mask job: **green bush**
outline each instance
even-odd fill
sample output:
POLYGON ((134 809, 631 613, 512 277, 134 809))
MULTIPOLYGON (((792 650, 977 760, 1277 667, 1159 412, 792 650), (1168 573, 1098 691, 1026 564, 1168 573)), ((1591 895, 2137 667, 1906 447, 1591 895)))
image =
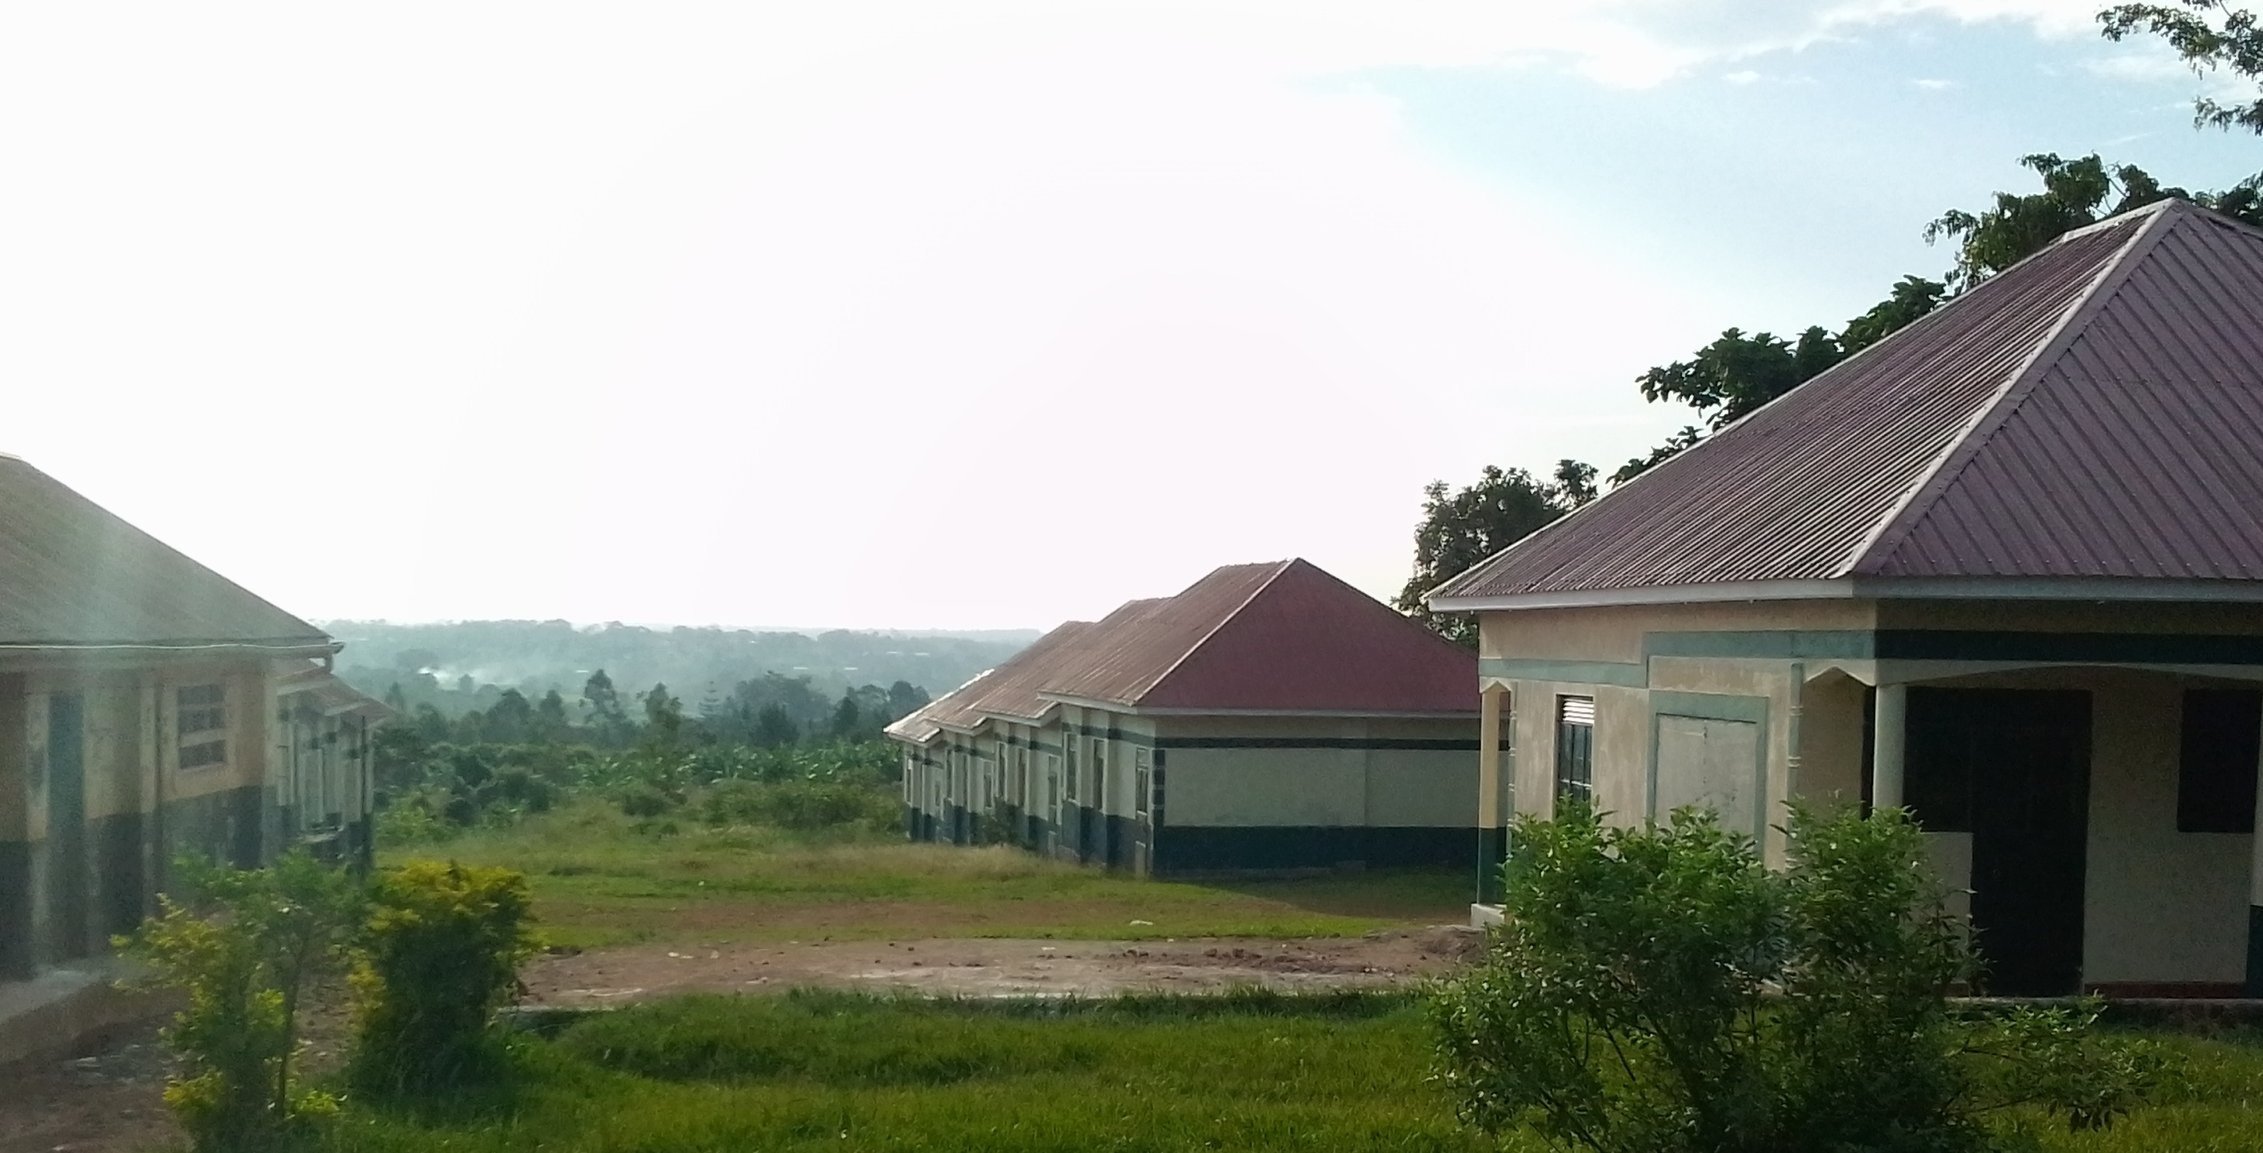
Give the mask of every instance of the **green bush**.
POLYGON ((801 832, 855 829, 892 829, 901 816, 895 797, 858 784, 797 781, 762 783, 746 780, 724 780, 708 788, 700 798, 700 814, 709 825, 760 825, 801 832))
POLYGON ((1769 871, 1751 839, 1721 830, 1708 812, 1680 811, 1667 824, 1607 829, 1596 815, 1577 806, 1555 821, 1520 820, 1504 875, 1504 922, 1478 966, 1439 987, 1432 1000, 1443 1072, 1463 1119, 1492 1134, 1527 1128, 1558 1144, 1614 1153, 1987 1150, 2002 1143, 1982 1119, 1994 1107, 2037 1104, 2081 1125, 2102 1126, 2128 1107, 2149 1081, 2147 1054, 2094 1036, 2089 1015, 2030 1011, 1974 1021, 1951 1013, 1948 993, 1974 971, 1966 937, 1927 870, 1919 830, 1897 810, 1870 818, 1796 810, 1789 823, 1791 868, 1769 871))
POLYGON ((184 882, 185 905, 161 896, 162 913, 117 945, 153 967, 153 983, 182 990, 188 1001, 164 1034, 180 1065, 163 1093, 195 1149, 207 1153, 240 1153, 277 1148, 295 1141, 309 1123, 336 1111, 337 1101, 323 1092, 298 1088, 293 1062, 300 1046, 296 1020, 304 991, 325 974, 343 968, 348 941, 361 919, 362 893, 352 875, 319 863, 302 851, 291 854, 267 870, 234 870, 186 859, 175 867, 184 882))
POLYGON ((354 975, 356 1043, 350 1070, 354 1084, 375 1096, 398 1097, 431 1094, 456 1085, 488 1080, 499 1066, 499 1045, 491 1029, 493 1016, 517 991, 516 967, 532 951, 530 897, 524 876, 507 869, 476 869, 421 860, 381 874, 374 884, 372 909, 354 975))
POLYGON ((634 784, 624 788, 617 794, 617 802, 624 815, 636 818, 648 818, 657 817, 670 811, 675 803, 666 793, 648 784, 634 784))

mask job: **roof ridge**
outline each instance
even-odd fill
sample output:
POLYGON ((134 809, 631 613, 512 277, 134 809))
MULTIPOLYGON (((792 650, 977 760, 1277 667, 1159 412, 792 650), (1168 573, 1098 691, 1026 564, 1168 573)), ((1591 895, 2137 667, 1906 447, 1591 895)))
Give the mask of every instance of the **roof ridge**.
POLYGON ((2141 260, 2171 229, 2180 215, 2156 206, 2182 202, 2170 199, 2098 223, 2121 222, 2133 232, 2014 371, 1950 439, 1833 572, 1834 577, 1850 576, 1873 556, 1899 546, 1937 497, 1967 468, 2011 414, 2031 395, 2048 368, 2082 332, 2098 311, 2119 292, 2141 260))
POLYGON ((1158 675, 1129 699, 1127 703, 1134 706, 1163 683, 1253 602, 1260 595, 1301 559, 1292 557, 1282 561, 1273 562, 1273 572, 1255 586, 1252 591, 1229 611, 1221 615, 1204 634, 1176 658, 1158 675))

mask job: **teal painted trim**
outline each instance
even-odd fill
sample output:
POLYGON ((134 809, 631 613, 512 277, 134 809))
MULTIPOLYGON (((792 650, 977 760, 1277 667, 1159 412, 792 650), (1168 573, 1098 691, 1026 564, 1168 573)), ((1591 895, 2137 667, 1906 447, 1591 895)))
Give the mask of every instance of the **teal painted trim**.
POLYGON ((1494 658, 1479 660, 1480 677, 1608 685, 1641 688, 1648 684, 1646 664, 1596 661, 1540 660, 1494 658))
POLYGON ((1755 840, 1765 839, 1769 788, 1768 755, 1769 746, 1768 699, 1764 697, 1655 690, 1650 694, 1652 719, 1649 747, 1648 788, 1645 800, 1646 817, 1653 821, 1659 819, 1658 798, 1660 719, 1671 717, 1753 724, 1756 729, 1752 829, 1755 840))
POLYGON ((1086 737, 1097 737, 1114 742, 1122 742, 1137 746, 1153 747, 1153 738, 1147 735, 1128 732, 1112 726, 1104 728, 1079 724, 1069 724, 1064 722, 1062 726, 1063 731, 1069 734, 1086 737))
POLYGON ((1767 697, 1658 690, 1652 690, 1650 698, 1653 713, 1699 719, 1736 721, 1766 725, 1769 701, 1767 697))
POLYGON ((1710 657, 1788 659, 1874 659, 1878 648, 1876 634, 1866 630, 1807 631, 1799 630, 1769 630, 1761 631, 1663 631, 1644 634, 1645 657, 1710 657))

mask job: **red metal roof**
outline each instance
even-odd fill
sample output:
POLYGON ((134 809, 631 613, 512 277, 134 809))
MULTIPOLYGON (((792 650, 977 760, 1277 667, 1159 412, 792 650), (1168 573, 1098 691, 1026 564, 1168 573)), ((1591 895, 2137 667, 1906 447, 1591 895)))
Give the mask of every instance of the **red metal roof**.
POLYGON ((1093 701, 1128 709, 1446 715, 1475 712, 1475 656, 1307 562, 1288 561, 1220 567, 1174 597, 1130 602, 1099 622, 1063 624, 1014 658, 889 728, 892 736, 922 744, 947 727, 968 731, 989 717, 1038 721, 1060 699, 1093 701))
POLYGON ((2263 469, 2251 447, 2263 431, 2263 234, 2180 201, 2167 201, 2082 229, 1598 501, 1513 545, 1433 592, 1436 606, 1540 594, 1865 577, 2263 580, 2263 469))
POLYGON ((0 644, 25 647, 179 647, 246 646, 307 649, 329 644, 328 636, 129 524, 20 459, 0 455, 0 644))

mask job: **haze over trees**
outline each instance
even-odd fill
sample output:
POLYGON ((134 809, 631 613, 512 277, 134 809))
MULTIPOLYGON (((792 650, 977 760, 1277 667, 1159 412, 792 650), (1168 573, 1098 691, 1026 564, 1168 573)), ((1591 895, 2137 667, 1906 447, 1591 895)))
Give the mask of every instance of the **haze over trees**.
POLYGON ((555 621, 476 621, 432 624, 332 621, 325 626, 347 646, 339 660, 339 674, 365 692, 382 697, 406 716, 427 705, 451 720, 473 711, 552 730, 562 721, 619 727, 632 715, 644 720, 641 694, 664 682, 686 716, 703 717, 733 708, 757 714, 768 704, 780 704, 803 728, 825 729, 844 692, 876 685, 880 698, 862 698, 867 712, 898 683, 928 695, 938 695, 993 667, 1035 638, 1035 631, 918 635, 840 630, 817 633, 704 628, 653 628, 616 624, 582 627, 555 621), (610 693, 589 701, 581 695, 594 673, 603 670, 610 693), (779 683, 799 681, 815 705, 779 683))

